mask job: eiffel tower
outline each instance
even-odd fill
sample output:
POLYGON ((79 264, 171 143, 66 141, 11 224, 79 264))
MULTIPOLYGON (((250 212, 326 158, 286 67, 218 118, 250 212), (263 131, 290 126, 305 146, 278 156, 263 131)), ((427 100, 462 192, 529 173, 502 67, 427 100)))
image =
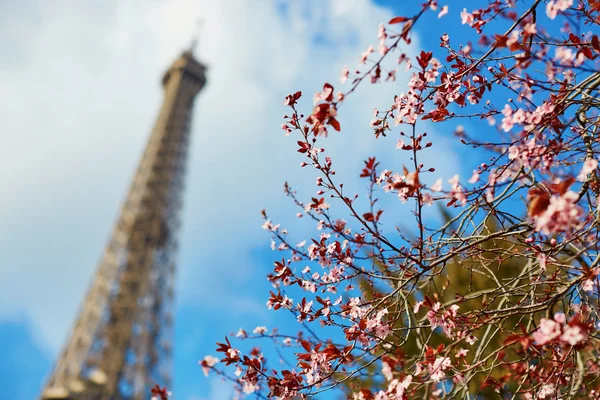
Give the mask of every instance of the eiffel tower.
POLYGON ((163 77, 164 100, 157 119, 112 233, 81 307, 69 337, 40 396, 42 400, 58 399, 85 400, 150 399, 150 388, 156 384, 170 386, 171 335, 173 320, 171 312, 173 306, 176 241, 186 159, 194 99, 206 82, 206 67, 194 58, 192 47, 175 60, 163 77))

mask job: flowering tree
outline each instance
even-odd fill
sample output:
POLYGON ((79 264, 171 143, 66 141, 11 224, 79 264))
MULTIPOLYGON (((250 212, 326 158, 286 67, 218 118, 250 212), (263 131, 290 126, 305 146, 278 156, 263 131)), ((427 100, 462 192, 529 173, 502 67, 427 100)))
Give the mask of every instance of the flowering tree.
POLYGON ((282 128, 296 139, 296 151, 307 157, 301 166, 317 173, 317 195, 306 202, 286 184, 286 193, 299 208, 298 217, 313 219, 318 231, 300 244, 291 243, 288 232, 269 220, 265 211, 263 227, 273 235, 273 247, 282 252, 268 278, 273 285, 267 308, 294 314, 299 325, 297 334, 259 327, 252 332, 241 331, 218 344, 219 359, 209 356, 200 362, 206 374, 214 373, 232 381, 239 391, 265 398, 306 398, 331 390, 343 390, 356 399, 453 398, 600 398, 599 287, 597 277, 600 272, 598 197, 600 190, 596 153, 600 151, 598 101, 600 41, 594 32, 600 22, 600 0, 496 0, 479 9, 462 11, 458 22, 471 28, 472 41, 458 46, 447 33, 441 36, 439 49, 425 49, 412 58, 409 49, 414 29, 428 12, 448 19, 448 6, 428 0, 416 15, 395 17, 378 30, 379 51, 370 48, 361 56, 358 70, 343 69, 341 79, 345 89, 338 92, 327 82, 314 98, 314 107, 308 115, 301 114, 301 92, 288 95, 284 104, 290 109, 282 128), (386 67, 391 59, 412 76, 394 99, 382 99, 391 105, 376 112, 372 124, 375 139, 398 137, 396 145, 412 162, 396 172, 374 156, 365 160, 360 176, 367 184, 367 193, 349 193, 335 175, 335 163, 324 148, 327 135, 343 135, 338 118, 348 97, 362 84, 394 82, 397 70, 386 67), (472 176, 462 180, 457 174, 446 183, 434 168, 424 164, 422 153, 436 150, 436 140, 422 130, 426 125, 462 144, 472 176), (391 195, 414 216, 413 232, 404 232, 389 222, 378 200, 391 195), (238 342, 250 339, 268 340, 285 364, 269 362, 257 347, 243 353, 238 342), (479 132, 471 133, 456 124, 467 119, 481 122, 479 132), (428 218, 427 209, 436 205, 443 209, 444 218, 428 218))

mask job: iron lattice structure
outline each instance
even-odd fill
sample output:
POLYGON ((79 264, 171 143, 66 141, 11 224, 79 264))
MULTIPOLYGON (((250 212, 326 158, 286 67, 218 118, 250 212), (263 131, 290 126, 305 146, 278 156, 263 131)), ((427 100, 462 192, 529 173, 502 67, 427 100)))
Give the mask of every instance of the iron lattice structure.
POLYGON ((176 60, 163 77, 164 101, 114 229, 79 312, 70 336, 41 395, 43 399, 107 400, 125 399, 140 400, 150 398, 150 388, 156 384, 170 385, 171 334, 173 321, 171 312, 174 294, 175 255, 177 246, 176 237, 183 185, 193 103, 196 96, 206 83, 205 66, 195 60, 191 51, 186 51, 176 60))

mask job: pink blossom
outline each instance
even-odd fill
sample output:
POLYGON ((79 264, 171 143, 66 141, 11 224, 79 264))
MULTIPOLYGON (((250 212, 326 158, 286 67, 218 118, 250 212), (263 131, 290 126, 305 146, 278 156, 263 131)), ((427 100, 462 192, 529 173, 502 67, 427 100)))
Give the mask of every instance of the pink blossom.
POLYGON ((395 379, 391 382, 388 388, 388 392, 393 396, 388 398, 392 399, 403 399, 405 395, 406 390, 412 382, 412 375, 408 375, 401 381, 395 379))
POLYGON ((474 17, 471 13, 467 12, 467 8, 463 8, 463 10, 460 15, 461 17, 462 24, 465 25, 465 24, 472 25, 474 21, 474 17))
POLYGON ((343 66, 345 67, 341 70, 341 74, 340 79, 341 84, 343 84, 346 82, 349 75, 349 70, 347 66, 343 66))
POLYGON ((271 222, 270 220, 266 220, 261 226, 261 228, 267 230, 271 230, 271 222))
POLYGON ((451 361, 449 357, 437 357, 433 364, 429 366, 429 371, 431 374, 431 378, 434 382, 438 382, 444 379, 446 376, 444 371, 451 367, 451 361))
POLYGON ((422 197, 422 204, 426 205, 427 206, 432 206, 433 204, 433 197, 428 193, 424 193, 422 197))
POLYGON ((309 301, 303 305, 299 304, 297 305, 299 310, 304 313, 309 313, 311 309, 313 302, 314 301, 309 301))
POLYGON ((515 44, 518 44, 520 37, 520 33, 516 30, 511 33, 506 42, 506 44, 509 48, 510 47, 515 44))
POLYGON ((465 340, 468 344, 473 345, 477 340, 477 339, 474 335, 470 334, 468 334, 465 339, 465 340))
POLYGON ((559 324, 553 320, 542 318, 540 321, 540 325, 538 329, 532 334, 533 339, 539 344, 542 345, 553 340, 561 334, 561 329, 559 324))
POLYGON ((545 73, 548 79, 548 82, 552 82, 554 79, 555 75, 555 71, 553 63, 551 61, 547 61, 545 71, 545 73))
POLYGON ((512 117, 513 117, 513 122, 516 124, 521 124, 525 121, 526 115, 523 109, 517 109, 514 113, 512 117))
POLYGON ((546 12, 547 16, 551 19, 555 19, 559 11, 563 12, 573 5, 573 0, 550 0, 546 6, 546 12))
POLYGON ((583 209, 575 203, 578 198, 578 194, 572 191, 568 191, 560 196, 551 196, 549 204, 546 210, 540 215, 535 218, 535 230, 547 235, 551 235, 557 233, 570 232, 575 229, 578 229, 581 224, 581 218, 584 213, 583 209))
POLYGON ((560 312, 554 314, 554 320, 555 321, 560 324, 563 324, 563 326, 566 322, 566 317, 564 313, 560 312))
POLYGON ((377 37, 380 40, 385 40, 387 36, 385 26, 381 23, 378 28, 377 37))
POLYGON ((502 115, 503 113, 504 117, 502 120, 502 129, 506 132, 510 131, 514 125, 514 122, 512 116, 512 109, 509 105, 505 105, 504 110, 503 108, 502 115))
POLYGON ((315 293, 316 291, 316 285, 310 281, 304 280, 302 282, 302 288, 307 291, 310 292, 315 293))
POLYGON ((288 125, 284 123, 284 124, 281 125, 282 131, 283 129, 286 133, 285 136, 289 136, 291 134, 292 130, 288 125))
POLYGON ((384 361, 383 363, 382 361, 382 373, 387 380, 390 381, 393 379, 392 369, 388 363, 384 361))
POLYGON ((526 24, 523 31, 528 34, 531 35, 533 35, 537 33, 536 26, 536 24, 532 22, 530 22, 526 24))
POLYGON ((260 335, 264 335, 268 330, 265 326, 257 326, 253 331, 254 334, 260 335))
POLYGON ((204 375, 207 376, 211 368, 219 362, 219 359, 216 358, 210 355, 208 355, 204 357, 203 361, 200 362, 204 375))
POLYGON ((510 160, 517 160, 521 166, 528 167, 540 167, 545 173, 553 165, 554 159, 552 152, 548 151, 548 147, 542 142, 545 137, 541 137, 541 143, 538 143, 537 139, 534 137, 527 142, 513 145, 508 148, 508 156, 510 160))
POLYGON ((415 304, 413 312, 416 314, 418 313, 421 307, 424 303, 424 301, 419 301, 415 304))
POLYGON ((370 45, 367 50, 363 53, 362 54, 360 58, 360 63, 364 65, 369 56, 373 51, 373 47, 374 46, 370 45))
POLYGON ((240 352, 239 351, 239 350, 233 348, 229 348, 226 353, 230 358, 234 358, 237 357, 240 352))
POLYGON ((456 357, 460 358, 461 357, 465 357, 469 351, 468 349, 462 349, 462 348, 458 350, 456 354, 456 357))
POLYGON ((462 187, 459 182, 459 175, 455 175, 455 176, 448 181, 448 182, 452 184, 451 192, 448 195, 448 197, 453 199, 463 206, 467 204, 467 198, 462 187))
POLYGON ((562 65, 567 66, 575 65, 577 61, 576 58, 576 53, 570 48, 563 46, 558 46, 555 51, 555 55, 554 59, 560 62, 562 65))
POLYGON ((472 175, 468 182, 472 184, 477 183, 475 182, 479 181, 480 175, 478 171, 476 170, 474 170, 472 175))
POLYGON ((563 341, 573 346, 574 346, 586 339, 587 334, 585 336, 579 326, 567 326, 564 331, 564 332, 560 338, 563 341))
POLYGON ((595 159, 586 159, 578 176, 577 179, 582 182, 586 180, 587 176, 588 175, 594 171, 598 166, 598 161, 595 159))
POLYGON ((240 338, 244 338, 247 337, 247 333, 246 332, 244 329, 240 328, 236 334, 236 337, 240 338))
POLYGON ((433 192, 438 192, 442 191, 442 186, 443 182, 441 178, 440 178, 431 186, 430 190, 433 192))
POLYGON ((593 280, 589 279, 588 279, 584 281, 583 282, 581 286, 582 290, 586 291, 584 292, 589 292, 593 291, 594 285, 594 284, 593 280))
POLYGON ((259 390, 260 387, 258 385, 254 385, 246 382, 244 382, 244 386, 243 386, 242 390, 244 394, 251 394, 258 390, 259 390))
POLYGON ((308 248, 309 259, 313 260, 317 258, 319 254, 318 252, 320 247, 315 244, 311 244, 308 248))
POLYGON ((553 398, 557 394, 556 389, 554 385, 550 383, 544 383, 541 387, 537 394, 537 398, 540 399, 553 398))
POLYGON ((388 326, 381 321, 383 317, 388 314, 388 309, 383 309, 377 313, 375 317, 371 319, 367 319, 367 329, 375 333, 378 338, 383 339, 389 334, 390 330, 388 326))
POLYGON ((322 101, 327 101, 331 99, 334 88, 330 85, 325 85, 323 90, 322 92, 318 92, 314 95, 313 100, 315 104, 322 101))
POLYGON ((547 267, 547 255, 542 253, 539 253, 536 258, 542 271, 546 271, 547 267))
POLYGON ((441 8, 441 10, 438 15, 438 18, 442 18, 444 16, 448 14, 448 7, 449 6, 445 5, 441 8))

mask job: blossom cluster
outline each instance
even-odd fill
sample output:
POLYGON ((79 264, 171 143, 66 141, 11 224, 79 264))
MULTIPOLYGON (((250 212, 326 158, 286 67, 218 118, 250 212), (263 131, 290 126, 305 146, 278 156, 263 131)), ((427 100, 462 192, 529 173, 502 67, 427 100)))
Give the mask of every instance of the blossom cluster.
POLYGON ((597 398, 600 391, 600 346, 596 341, 600 311, 599 295, 600 255, 598 213, 600 144, 598 111, 600 41, 594 31, 600 22, 600 3, 563 0, 525 3, 512 0, 491 0, 478 9, 461 9, 427 0, 413 16, 397 16, 373 31, 376 42, 358 56, 357 68, 343 67, 340 78, 343 91, 328 83, 308 101, 311 111, 303 115, 304 99, 299 91, 284 98, 288 113, 282 126, 286 135, 294 135, 295 151, 303 160, 300 165, 317 187, 305 199, 286 183, 283 190, 297 208, 298 224, 274 223, 264 210, 262 227, 271 237, 271 249, 279 254, 267 276, 271 289, 265 305, 269 310, 291 314, 299 330, 288 334, 262 325, 230 335, 217 347, 220 359, 207 355, 200 363, 204 374, 215 373, 232 381, 240 393, 280 399, 308 398, 330 390, 343 390, 349 399, 400 400, 411 398, 597 398), (364 84, 397 84, 396 96, 377 105, 370 123, 374 138, 396 149, 392 158, 384 152, 356 162, 356 181, 345 184, 335 171, 341 165, 332 157, 330 135, 347 135, 351 129, 343 124, 345 103, 364 84), (429 18, 451 20, 471 37, 457 44, 454 32, 439 32, 439 48, 412 49, 414 28, 429 18), (460 165, 435 166, 437 154, 456 150, 460 165), (244 345, 253 341, 266 341, 275 347, 275 353, 244 345), (407 84, 392 83, 404 72, 407 84))

